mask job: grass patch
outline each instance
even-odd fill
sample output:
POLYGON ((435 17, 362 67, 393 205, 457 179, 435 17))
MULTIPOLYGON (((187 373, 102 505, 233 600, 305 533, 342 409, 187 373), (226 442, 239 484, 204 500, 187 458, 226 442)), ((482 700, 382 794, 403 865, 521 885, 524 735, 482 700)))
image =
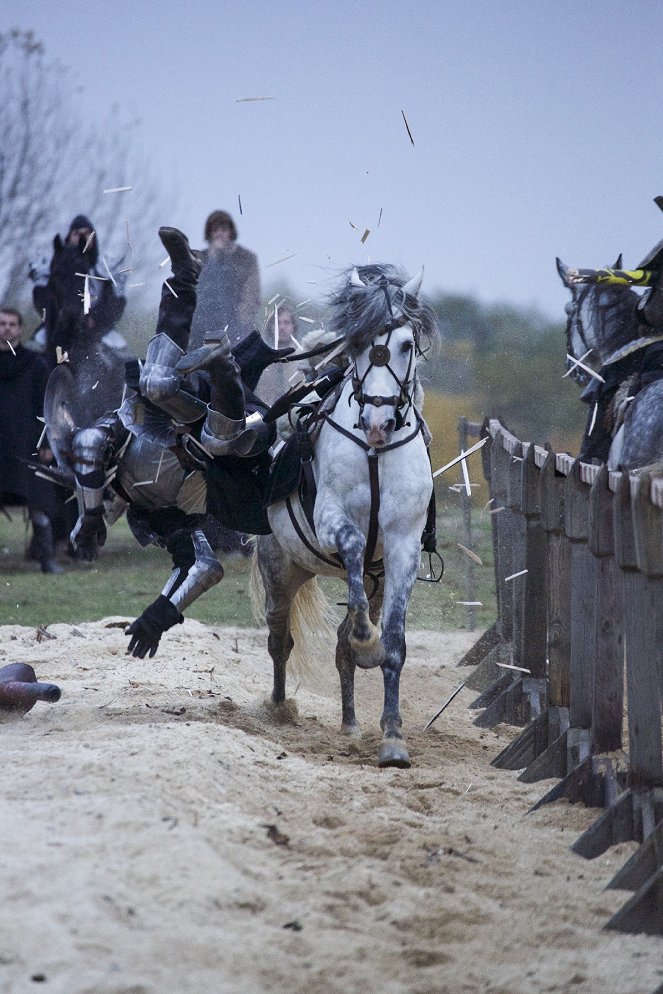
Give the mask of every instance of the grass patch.
MULTIPOLYGON (((75 624, 117 614, 131 621, 159 594, 171 572, 171 562, 167 551, 153 547, 141 548, 132 536, 124 518, 109 529, 107 543, 95 563, 78 563, 65 555, 58 556, 66 571, 60 575, 42 575, 37 563, 25 560, 25 549, 29 536, 20 509, 11 512, 11 522, 0 515, 0 561, 2 565, 0 584, 0 624, 47 625, 58 622, 75 624)), ((462 531, 462 520, 455 501, 443 495, 439 501, 438 526, 438 548, 445 561, 445 576, 440 584, 416 583, 409 607, 407 624, 411 628, 446 630, 467 627, 467 609, 454 602, 467 599, 466 572, 469 562, 456 543, 466 544, 462 531)), ((219 585, 207 592, 186 610, 186 615, 207 625, 250 627, 255 625, 248 597, 250 559, 223 559, 225 576, 219 585)), ((477 599, 484 605, 477 609, 477 629, 485 628, 495 620, 493 558, 489 516, 476 511, 473 517, 474 540, 473 548, 483 560, 483 567, 469 564, 476 574, 478 585, 477 599)), ((347 588, 339 581, 322 579, 320 583, 333 604, 347 599, 347 588)))

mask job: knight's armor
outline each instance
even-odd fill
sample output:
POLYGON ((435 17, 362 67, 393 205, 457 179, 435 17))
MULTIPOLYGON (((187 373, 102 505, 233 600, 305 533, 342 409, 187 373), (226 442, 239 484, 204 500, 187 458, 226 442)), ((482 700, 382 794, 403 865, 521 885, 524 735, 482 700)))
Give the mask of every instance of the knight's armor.
MULTIPOLYGON (((142 368, 128 368, 128 384, 136 389, 117 410, 76 433, 71 444, 71 460, 79 506, 79 518, 71 537, 84 558, 94 559, 106 536, 105 520, 127 508, 129 524, 139 543, 166 546, 173 559, 173 571, 161 594, 126 631, 131 637, 128 651, 136 656, 154 655, 162 633, 183 620, 182 611, 205 590, 220 581, 224 572, 205 535, 210 481, 214 490, 225 473, 236 477, 240 469, 217 468, 216 457, 237 456, 250 468, 272 443, 275 429, 264 421, 259 404, 249 404, 254 409, 246 416, 244 387, 224 332, 188 356, 186 352, 200 263, 180 231, 160 228, 160 236, 171 257, 174 276, 163 289, 156 334, 150 341, 142 368)), ((280 354, 264 346, 263 366, 280 354)))

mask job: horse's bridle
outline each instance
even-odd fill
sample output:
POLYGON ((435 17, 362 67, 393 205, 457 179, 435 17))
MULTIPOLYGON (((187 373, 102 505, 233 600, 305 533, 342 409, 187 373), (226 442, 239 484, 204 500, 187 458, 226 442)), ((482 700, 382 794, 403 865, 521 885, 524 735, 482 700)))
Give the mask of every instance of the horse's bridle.
MULTIPOLYGON (((360 409, 360 421, 365 405, 379 407, 386 405, 395 407, 397 431, 406 425, 405 416, 414 402, 408 390, 414 358, 420 353, 418 331, 414 328, 414 347, 411 351, 405 378, 401 381, 390 366, 391 356, 389 346, 392 334, 398 328, 408 323, 408 318, 402 314, 396 318, 393 312, 391 300, 388 293, 388 283, 385 279, 380 285, 384 292, 391 320, 374 336, 368 356, 368 365, 363 375, 359 376, 355 357, 353 361, 352 392, 348 400, 355 399, 360 409), (366 394, 363 389, 366 379, 373 367, 385 367, 397 384, 399 393, 387 396, 366 394), (387 336, 385 344, 376 343, 375 338, 383 335, 387 336), (403 409, 407 408, 404 417, 403 409)), ((353 427, 360 427, 359 423, 353 427)))

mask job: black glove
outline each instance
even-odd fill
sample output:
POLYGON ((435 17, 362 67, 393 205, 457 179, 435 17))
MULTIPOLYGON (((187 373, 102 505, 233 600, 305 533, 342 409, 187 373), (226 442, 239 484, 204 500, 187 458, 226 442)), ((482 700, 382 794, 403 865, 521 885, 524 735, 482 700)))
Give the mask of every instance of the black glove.
POLYGON ((79 517, 75 526, 70 535, 70 539, 78 558, 84 561, 92 561, 98 557, 98 548, 104 545, 106 541, 107 532, 103 514, 103 507, 92 510, 87 510, 79 517))
POLYGON ((155 655, 161 635, 167 630, 175 625, 184 621, 184 617, 171 602, 164 595, 160 595, 125 631, 131 638, 126 654, 143 659, 149 653, 150 659, 155 655))

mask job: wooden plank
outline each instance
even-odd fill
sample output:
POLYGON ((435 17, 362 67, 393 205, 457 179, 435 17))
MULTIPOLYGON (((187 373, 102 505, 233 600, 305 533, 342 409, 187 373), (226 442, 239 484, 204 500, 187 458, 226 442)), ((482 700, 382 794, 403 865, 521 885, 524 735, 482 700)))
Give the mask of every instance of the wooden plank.
POLYGON ((663 935, 663 869, 659 869, 647 882, 643 884, 622 908, 606 924, 606 928, 634 934, 663 935))
POLYGON ((595 658, 596 642, 594 629, 596 608, 595 599, 598 560, 590 553, 586 542, 574 541, 571 550, 570 694, 569 706, 571 727, 588 730, 591 725, 594 700, 595 658))
POLYGON ((661 633, 660 615, 663 592, 660 580, 652 580, 638 572, 626 572, 624 576, 625 604, 626 682, 629 747, 630 781, 633 786, 663 786, 663 759, 661 753, 661 704, 658 674, 657 651, 656 639, 661 633))
POLYGON ((617 889, 636 890, 648 881, 663 865, 663 822, 660 822, 652 833, 647 837, 639 848, 627 861, 607 885, 608 889, 617 889))
POLYGON ((565 535, 549 534, 547 554, 547 628, 549 671, 549 699, 552 706, 568 707, 570 699, 571 616, 571 544, 565 535))
POLYGON ((613 558, 606 557, 596 560, 596 580, 595 597, 596 613, 594 657, 596 662, 593 688, 591 749, 595 753, 616 751, 622 748, 622 735, 624 700, 624 630, 622 574, 613 558))
POLYGON ((602 465, 591 488, 589 502, 588 545, 593 555, 597 558, 595 600, 596 609, 595 630, 595 656, 596 664, 592 718, 592 752, 611 752, 621 748, 624 694, 623 594, 622 575, 614 560, 614 512, 617 505, 609 486, 609 475, 607 467, 602 465))
POLYGON ((546 560, 547 577, 546 582, 547 647, 548 656, 549 698, 551 706, 569 707, 570 667, 571 557, 571 545, 565 534, 566 477, 557 472, 555 453, 549 452, 540 474, 540 495, 541 521, 547 537, 546 560))
POLYGON ((491 448, 491 496, 493 500, 493 507, 506 507, 503 512, 491 515, 492 522, 498 613, 502 634, 505 640, 510 641, 512 637, 513 623, 512 592, 504 582, 504 578, 512 573, 512 538, 513 514, 507 507, 508 476, 510 457, 501 444, 502 435, 500 431, 495 435, 491 448))
POLYGON ((630 841, 636 838, 633 813, 633 800, 631 792, 627 790, 620 795, 617 799, 579 838, 571 847, 575 853, 589 859, 599 856, 612 846, 625 841, 630 841))

